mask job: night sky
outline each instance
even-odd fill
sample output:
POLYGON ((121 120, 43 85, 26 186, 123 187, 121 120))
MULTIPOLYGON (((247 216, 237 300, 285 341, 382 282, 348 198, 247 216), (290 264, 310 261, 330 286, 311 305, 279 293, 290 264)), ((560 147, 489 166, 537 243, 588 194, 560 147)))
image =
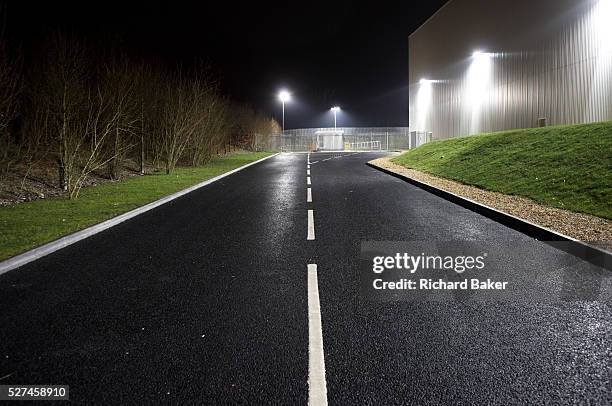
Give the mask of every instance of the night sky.
POLYGON ((31 53, 46 35, 57 29, 74 33, 85 38, 90 45, 111 44, 135 57, 155 58, 169 65, 191 65, 198 59, 209 62, 221 76, 224 92, 236 100, 245 102, 280 119, 280 105, 275 96, 281 87, 290 90, 295 98, 286 111, 286 128, 332 126, 334 121, 328 107, 338 104, 344 109, 338 117, 338 126, 404 126, 408 124, 408 35, 444 4, 445 0, 430 0, 417 3, 407 1, 351 2, 343 0, 320 2, 309 1, 277 3, 221 1, 192 2, 168 1, 142 1, 125 4, 115 1, 93 2, 61 2, 9 1, 6 5, 8 35, 13 44, 19 44, 26 54, 31 53))

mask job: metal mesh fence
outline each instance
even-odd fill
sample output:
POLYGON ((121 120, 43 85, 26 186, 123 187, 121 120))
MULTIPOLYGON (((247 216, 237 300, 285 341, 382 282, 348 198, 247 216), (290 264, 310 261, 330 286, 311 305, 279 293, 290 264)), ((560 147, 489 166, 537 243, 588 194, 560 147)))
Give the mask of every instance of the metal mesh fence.
POLYGON ((417 147, 431 140, 431 133, 410 132, 408 127, 365 127, 361 128, 351 127, 343 127, 341 128, 312 128, 287 130, 280 134, 266 137, 260 136, 256 142, 257 150, 268 150, 284 152, 323 151, 376 150, 404 150, 417 147))

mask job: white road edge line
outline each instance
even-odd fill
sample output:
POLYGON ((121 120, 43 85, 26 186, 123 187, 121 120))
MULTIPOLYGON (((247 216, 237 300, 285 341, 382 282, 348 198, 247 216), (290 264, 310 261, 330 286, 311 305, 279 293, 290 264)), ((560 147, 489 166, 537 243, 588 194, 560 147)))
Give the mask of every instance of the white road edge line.
POLYGON ((310 203, 312 202, 312 195, 311 188, 307 188, 307 202, 310 203))
POLYGON ((29 263, 98 233, 128 220, 187 194, 246 168, 278 155, 278 153, 276 153, 217 176, 205 181, 130 211, 100 223, 63 237, 1 262, 0 263, 0 275, 29 263))
POLYGON ((320 306, 318 285, 317 264, 307 264, 308 294, 308 308, 309 330, 309 376, 308 380, 309 390, 309 406, 327 406, 327 394, 325 374, 325 367, 320 306))
POLYGON ((307 185, 311 185, 311 179, 308 175, 307 180, 307 185))
POLYGON ((307 240, 315 240, 314 218, 314 213, 312 209, 308 209, 308 225, 307 240))

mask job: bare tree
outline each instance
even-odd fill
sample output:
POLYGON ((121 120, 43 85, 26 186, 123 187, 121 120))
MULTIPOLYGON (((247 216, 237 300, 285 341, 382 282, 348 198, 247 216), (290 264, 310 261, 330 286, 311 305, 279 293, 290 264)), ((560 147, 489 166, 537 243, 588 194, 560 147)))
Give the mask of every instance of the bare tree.
POLYGON ((71 134, 72 138, 78 139, 80 148, 75 149, 75 161, 77 165, 73 165, 70 180, 68 187, 69 198, 73 199, 78 197, 79 192, 88 176, 94 171, 111 162, 121 151, 114 151, 114 145, 112 154, 104 154, 105 147, 121 126, 122 117, 120 109, 116 106, 113 93, 99 84, 95 89, 89 91, 87 102, 88 111, 82 121, 80 131, 71 134))
POLYGON ((232 128, 232 144, 241 148, 246 148, 252 150, 256 150, 259 145, 266 145, 267 139, 270 135, 280 132, 278 123, 273 119, 259 112, 247 105, 235 105, 233 113, 235 117, 232 128))
POLYGON ((141 171, 144 175, 144 162, 147 155, 155 168, 159 168, 162 166, 164 146, 163 115, 166 104, 166 82, 170 76, 159 64, 153 63, 142 64, 138 72, 136 91, 136 95, 139 112, 138 135, 140 147, 139 156, 141 171))
POLYGON ((42 69, 40 80, 41 91, 38 102, 42 104, 39 108, 49 111, 49 130, 54 143, 54 149, 57 157, 60 187, 72 193, 76 183, 74 177, 78 163, 80 150, 86 138, 87 128, 86 122, 91 99, 87 87, 88 82, 87 69, 85 65, 85 50, 81 43, 75 39, 61 34, 55 34, 46 47, 47 53, 46 59, 42 69))
POLYGON ((200 109, 211 85, 206 79, 195 75, 193 79, 189 79, 184 72, 179 71, 172 80, 167 81, 165 102, 162 115, 162 140, 166 173, 172 172, 183 155, 186 149, 194 138, 197 130, 201 127, 207 116, 200 109))
MULTIPOLYGON (((21 74, 21 58, 10 54, 4 34, 4 23, 0 20, 0 140, 2 143, 2 158, 5 162, 5 169, 7 172, 14 160, 10 158, 11 140, 10 126, 17 114, 18 110, 19 98, 22 87, 21 74)), ((0 17, 3 20, 5 15, 4 10, 0 9, 0 17)), ((3 3, 0 7, 6 6, 3 3)))
POLYGON ((130 95, 121 81, 92 81, 87 64, 87 55, 82 44, 74 38, 60 34, 56 34, 47 48, 49 53, 42 74, 43 86, 39 101, 49 113, 48 129, 55 146, 58 162, 60 186, 68 192, 69 199, 77 198, 80 190, 88 176, 94 171, 109 163, 126 150, 127 146, 121 140, 109 143, 116 136, 123 133, 125 126, 129 126, 129 121, 126 117, 127 101, 130 95))
POLYGON ((270 145, 270 139, 272 135, 281 133, 281 127, 275 119, 268 117, 262 114, 257 114, 254 134, 250 140, 250 150, 255 151, 267 149, 270 145))
POLYGON ((223 98, 215 91, 208 91, 200 101, 200 110, 198 114, 202 114, 204 118, 200 123, 199 129, 197 128, 192 141, 191 154, 191 165, 196 166, 201 165, 209 161, 217 150, 224 142, 227 137, 228 131, 228 105, 227 100, 223 98))
POLYGON ((105 153, 108 163, 109 175, 110 179, 119 179, 119 173, 128 151, 135 146, 134 136, 138 119, 138 102, 135 95, 136 80, 138 72, 125 56, 120 58, 113 58, 109 63, 101 64, 102 70, 97 82, 100 92, 106 100, 100 102, 107 104, 108 111, 104 113, 110 117, 113 126, 112 133, 107 143, 105 153))
POLYGON ((43 105, 32 102, 32 98, 35 92, 30 91, 29 97, 26 103, 23 114, 22 139, 23 151, 22 158, 25 168, 22 179, 21 186, 21 190, 23 191, 26 179, 30 176, 32 169, 46 159, 49 152, 49 124, 50 116, 48 107, 43 105))

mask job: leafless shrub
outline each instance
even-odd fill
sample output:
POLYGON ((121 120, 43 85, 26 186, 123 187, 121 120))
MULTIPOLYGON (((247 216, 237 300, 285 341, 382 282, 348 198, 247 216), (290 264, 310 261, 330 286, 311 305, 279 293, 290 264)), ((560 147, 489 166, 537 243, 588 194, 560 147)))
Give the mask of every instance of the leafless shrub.
POLYGON ((210 89, 203 95, 200 101, 200 106, 199 113, 203 118, 193 137, 190 151, 191 155, 191 165, 198 166, 208 162, 217 151, 225 142, 228 137, 229 131, 229 116, 228 101, 224 98, 220 96, 216 90, 210 89))
POLYGON ((68 191, 70 195, 74 194, 75 188, 77 183, 75 178, 77 171, 81 149, 87 137, 88 123, 92 98, 88 86, 88 72, 85 62, 85 50, 81 43, 75 39, 61 34, 55 34, 46 46, 47 54, 41 70, 37 110, 48 111, 49 116, 48 127, 53 144, 52 148, 57 157, 60 187, 68 191))
POLYGON ((234 110, 236 117, 233 128, 234 135, 231 142, 238 147, 245 148, 252 150, 257 150, 259 146, 265 146, 270 135, 280 132, 280 127, 276 121, 248 106, 244 105, 237 105, 234 110))
POLYGON ((104 80, 92 81, 87 64, 87 55, 83 46, 77 39, 57 33, 52 39, 42 77, 43 81, 38 108, 49 112, 48 128, 58 159, 60 186, 67 191, 70 198, 76 198, 84 182, 91 173, 114 160, 130 147, 122 137, 131 124, 127 114, 130 94, 125 71, 121 66, 107 67, 103 76, 104 80))
POLYGON ((162 143, 166 173, 172 172, 190 144, 195 138, 196 131, 201 130, 207 116, 200 110, 207 95, 211 90, 211 83, 206 78, 196 76, 190 79, 185 73, 178 71, 166 84, 165 101, 162 114, 162 143))
POLYGON ((20 64, 10 57, 5 43, 0 40, 0 135, 5 163, 20 161, 25 165, 24 182, 34 167, 51 155, 56 159, 60 186, 71 199, 77 198, 86 180, 92 173, 106 166, 110 179, 117 179, 128 158, 136 158, 140 165, 140 172, 144 174, 146 160, 170 174, 179 163, 196 166, 206 163, 216 154, 236 148, 256 150, 267 144, 266 137, 280 129, 275 121, 247 106, 234 104, 221 94, 219 83, 206 68, 168 70, 158 63, 134 63, 125 56, 111 52, 93 57, 82 41, 68 35, 55 34, 34 58, 26 75, 25 90, 20 98, 21 84, 20 64), (16 115, 20 116, 20 133, 12 138, 8 130, 16 115))
POLYGON ((139 160, 141 173, 144 174, 144 163, 147 156, 155 168, 161 168, 163 159, 163 145, 162 114, 165 103, 167 72, 157 64, 151 63, 140 63, 136 69, 135 88, 135 96, 137 108, 138 120, 136 127, 136 137, 139 142, 138 160, 139 160))
MULTIPOLYGON (((2 147, 2 155, 0 156, 4 162, 4 171, 8 171, 11 165, 16 159, 9 154, 11 154, 12 144, 10 126, 17 115, 19 103, 19 97, 22 89, 21 70, 21 59, 19 56, 11 55, 4 37, 3 27, 0 27, 0 140, 2 147)), ((3 13, 0 9, 0 18, 3 13)))
POLYGON ((41 106, 31 102, 32 93, 25 104, 23 115, 24 119, 22 129, 22 146, 23 152, 21 158, 25 168, 23 175, 20 189, 23 191, 25 183, 33 168, 46 159, 49 152, 49 126, 50 114, 47 106, 41 106))
POLYGON ((131 64, 126 57, 114 58, 109 62, 103 64, 97 81, 97 85, 105 100, 100 102, 109 104, 104 108, 108 108, 105 119, 110 119, 113 127, 104 152, 108 166, 110 179, 118 179, 120 170, 128 152, 136 145, 135 134, 139 118, 138 101, 135 95, 136 81, 138 74, 138 68, 131 64))

